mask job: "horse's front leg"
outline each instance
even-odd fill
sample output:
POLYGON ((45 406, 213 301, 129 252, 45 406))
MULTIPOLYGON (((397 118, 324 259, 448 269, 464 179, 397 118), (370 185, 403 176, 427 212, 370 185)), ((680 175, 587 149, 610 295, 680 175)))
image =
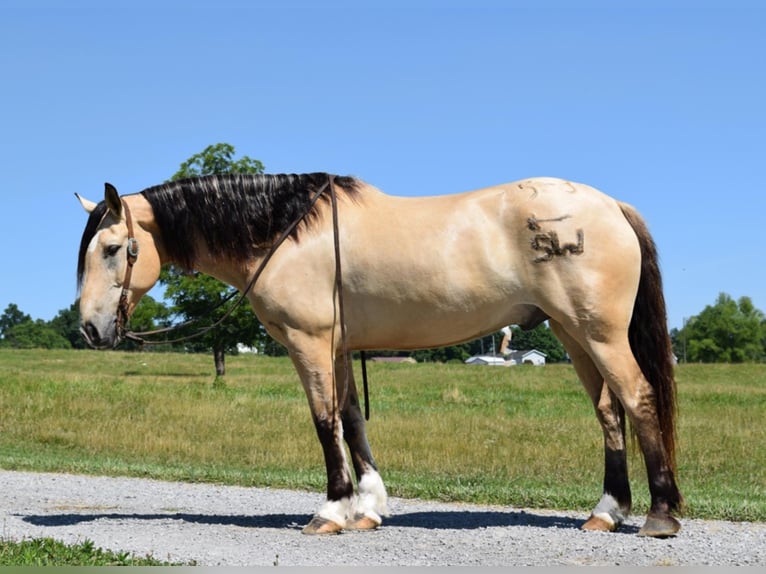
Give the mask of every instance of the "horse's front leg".
POLYGON ((353 486, 343 444, 343 428, 336 390, 333 381, 333 372, 330 345, 316 340, 303 340, 300 345, 290 349, 290 355, 297 370, 307 396, 317 434, 323 450, 327 475, 327 501, 302 531, 306 534, 326 534, 337 533, 344 529, 353 513, 353 486))
POLYGON ((351 357, 350 352, 345 359, 341 355, 336 361, 336 379, 337 393, 342 403, 341 414, 345 439, 347 443, 358 482, 358 495, 355 499, 352 513, 347 524, 348 529, 366 530, 374 529, 381 525, 383 516, 388 515, 386 490, 375 463, 367 438, 364 419, 362 415, 353 373, 351 357))

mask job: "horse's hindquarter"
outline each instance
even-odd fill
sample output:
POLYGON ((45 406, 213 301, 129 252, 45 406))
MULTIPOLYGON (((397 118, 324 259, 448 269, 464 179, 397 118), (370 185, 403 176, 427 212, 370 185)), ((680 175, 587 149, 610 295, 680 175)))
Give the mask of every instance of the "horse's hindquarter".
POLYGON ((614 200, 593 189, 557 179, 538 178, 455 195, 420 198, 404 198, 375 194, 362 202, 350 220, 343 220, 343 268, 349 332, 354 347, 383 348, 410 348, 445 345, 471 339, 512 323, 523 322, 530 309, 541 308, 546 314, 571 313, 572 302, 561 292, 563 283, 581 284, 596 281, 603 264, 610 264, 610 253, 622 249, 622 260, 631 262, 631 247, 636 247, 635 238, 614 200))

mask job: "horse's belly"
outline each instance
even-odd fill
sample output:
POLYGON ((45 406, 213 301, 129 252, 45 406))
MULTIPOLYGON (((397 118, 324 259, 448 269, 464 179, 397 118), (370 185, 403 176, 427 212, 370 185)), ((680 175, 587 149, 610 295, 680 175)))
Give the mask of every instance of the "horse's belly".
POLYGON ((371 301, 362 308, 355 308, 347 317, 351 343, 355 348, 380 349, 411 349, 440 347, 471 340, 496 331, 506 325, 526 322, 536 308, 528 305, 510 305, 507 297, 489 301, 484 300, 484 304, 461 302, 452 304, 444 300, 408 302, 395 302, 371 301))

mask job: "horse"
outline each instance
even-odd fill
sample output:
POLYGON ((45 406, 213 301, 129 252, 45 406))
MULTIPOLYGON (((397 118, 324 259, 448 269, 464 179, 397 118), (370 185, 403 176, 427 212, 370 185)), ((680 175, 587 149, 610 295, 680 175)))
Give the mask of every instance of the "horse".
POLYGON ((244 293, 269 335, 286 347, 306 394, 326 465, 327 498, 302 531, 310 535, 379 528, 388 512, 386 489, 369 446, 351 363, 351 352, 378 349, 412 350, 452 345, 480 337, 513 323, 529 330, 545 320, 563 344, 590 399, 603 432, 604 473, 602 494, 582 529, 614 532, 632 510, 626 455, 626 419, 644 457, 651 503, 639 535, 658 537, 676 536, 683 499, 676 482, 676 389, 657 249, 644 220, 633 207, 585 184, 549 177, 531 178, 468 192, 406 198, 390 195, 355 177, 313 173, 309 174, 226 174, 172 181, 123 196, 109 183, 99 204, 75 194, 89 215, 80 244, 77 274, 82 334, 91 348, 112 349, 126 336, 125 324, 139 300, 157 282, 162 265, 170 264, 216 277, 244 293), (343 444, 345 440, 356 477, 356 491, 343 444))

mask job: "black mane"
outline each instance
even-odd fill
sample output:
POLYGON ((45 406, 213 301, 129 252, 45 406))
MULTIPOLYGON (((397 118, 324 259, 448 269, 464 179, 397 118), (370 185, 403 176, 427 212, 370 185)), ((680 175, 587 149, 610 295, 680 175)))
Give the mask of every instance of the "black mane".
MULTIPOLYGON (((309 211, 311 198, 332 177, 336 192, 355 197, 361 182, 355 178, 344 176, 332 176, 325 173, 268 175, 262 174, 229 174, 198 177, 169 182, 145 189, 141 193, 151 205, 161 236, 162 243, 171 261, 186 269, 193 269, 197 259, 197 239, 201 237, 212 256, 226 256, 243 261, 255 254, 258 249, 269 245, 292 223, 305 215, 305 223, 311 223, 314 210, 309 211)), ((78 285, 82 283, 85 253, 106 210, 102 201, 91 214, 82 237, 78 263, 78 285)), ((329 193, 326 189, 319 201, 329 201, 329 193)), ((294 238, 306 226, 299 225, 293 233, 294 238)))

